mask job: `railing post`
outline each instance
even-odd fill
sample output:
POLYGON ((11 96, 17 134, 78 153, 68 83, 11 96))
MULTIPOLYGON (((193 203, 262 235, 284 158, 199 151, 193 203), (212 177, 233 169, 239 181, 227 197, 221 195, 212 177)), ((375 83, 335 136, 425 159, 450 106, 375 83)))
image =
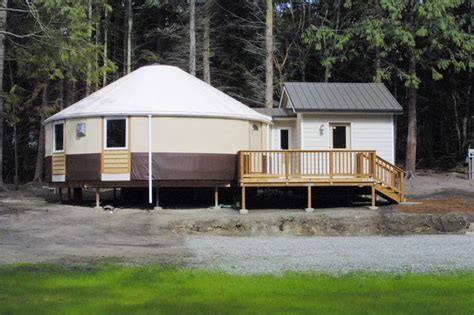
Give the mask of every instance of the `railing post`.
POLYGON ((376 157, 374 152, 371 152, 370 155, 370 166, 371 168, 370 173, 373 179, 376 179, 376 157))
POLYGON ((406 201, 403 199, 405 199, 404 194, 404 182, 405 180, 403 172, 399 172, 400 176, 400 188, 399 186, 400 192, 400 196, 401 202, 402 202, 406 201))
POLYGON ((287 181, 289 177, 289 156, 288 151, 284 151, 285 167, 285 177, 287 181))
POLYGON ((361 177, 363 174, 363 153, 358 152, 357 154, 356 152, 357 166, 357 176, 361 177))
POLYGON ((334 164, 333 166, 334 162, 333 155, 334 151, 329 151, 329 176, 331 180, 333 177, 333 170, 334 164))
POLYGON ((240 179, 244 178, 243 177, 244 172, 243 167, 244 167, 243 164, 243 156, 242 152, 239 152, 239 167, 240 179))

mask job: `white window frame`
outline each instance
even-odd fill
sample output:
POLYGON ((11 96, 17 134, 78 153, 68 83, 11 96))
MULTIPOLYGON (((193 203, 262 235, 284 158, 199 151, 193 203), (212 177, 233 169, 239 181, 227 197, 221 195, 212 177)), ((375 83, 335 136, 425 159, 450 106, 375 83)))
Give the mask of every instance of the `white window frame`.
POLYGON ((129 131, 128 124, 129 124, 128 117, 118 116, 116 117, 105 117, 104 120, 104 125, 103 146, 104 150, 128 150, 128 135, 129 131), (113 120, 125 120, 125 147, 107 147, 107 122, 113 120))
POLYGON ((65 147, 65 137, 66 133, 65 126, 65 122, 64 120, 60 120, 58 121, 54 121, 52 125, 53 130, 52 131, 52 152, 55 153, 64 153, 65 147), (63 149, 61 150, 56 150, 56 131, 55 126, 58 125, 63 125, 63 149))
POLYGON ((278 128, 278 135, 277 133, 278 141, 278 150, 284 150, 282 149, 281 148, 281 131, 283 130, 287 130, 288 132, 288 150, 291 149, 292 149, 292 143, 291 138, 292 140, 292 136, 291 132, 292 132, 291 128, 278 128))

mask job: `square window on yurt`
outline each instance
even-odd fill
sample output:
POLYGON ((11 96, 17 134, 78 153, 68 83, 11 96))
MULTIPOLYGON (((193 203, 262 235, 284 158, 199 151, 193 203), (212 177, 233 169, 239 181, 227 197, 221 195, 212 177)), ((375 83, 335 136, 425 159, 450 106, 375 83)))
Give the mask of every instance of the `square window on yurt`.
POLYGON ((105 140, 105 148, 110 149, 127 149, 127 120, 124 118, 114 118, 112 119, 106 119, 105 130, 106 139, 105 140))

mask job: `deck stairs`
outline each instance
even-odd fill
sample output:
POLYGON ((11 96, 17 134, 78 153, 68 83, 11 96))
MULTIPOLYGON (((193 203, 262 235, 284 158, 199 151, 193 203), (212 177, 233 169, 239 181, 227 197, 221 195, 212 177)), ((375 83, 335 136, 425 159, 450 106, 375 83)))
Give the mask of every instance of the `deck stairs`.
POLYGON ((375 185, 375 189, 378 195, 390 201, 393 201, 397 203, 401 203, 406 201, 404 194, 404 180, 405 174, 404 170, 393 164, 383 159, 376 155, 376 169, 374 178, 375 185))

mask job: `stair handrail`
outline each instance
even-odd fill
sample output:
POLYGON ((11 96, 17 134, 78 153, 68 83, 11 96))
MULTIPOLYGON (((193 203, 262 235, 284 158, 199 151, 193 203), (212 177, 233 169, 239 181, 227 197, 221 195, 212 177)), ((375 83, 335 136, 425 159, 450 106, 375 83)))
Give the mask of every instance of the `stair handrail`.
MULTIPOLYGON (((375 176, 375 179, 385 184, 388 184, 395 192, 399 194, 401 202, 402 201, 404 200, 404 181, 406 172, 404 170, 397 166, 378 156, 376 156, 376 166, 380 167, 391 173, 399 178, 399 182, 398 185, 390 183, 386 183, 382 178, 377 178, 379 177, 375 176), (388 167, 383 165, 384 164, 388 165, 388 167)), ((377 172, 374 173, 377 174, 377 172)))
POLYGON ((405 175, 406 173, 403 169, 396 165, 384 159, 377 155, 377 160, 379 160, 387 164, 388 164, 396 170, 404 174, 405 175))

